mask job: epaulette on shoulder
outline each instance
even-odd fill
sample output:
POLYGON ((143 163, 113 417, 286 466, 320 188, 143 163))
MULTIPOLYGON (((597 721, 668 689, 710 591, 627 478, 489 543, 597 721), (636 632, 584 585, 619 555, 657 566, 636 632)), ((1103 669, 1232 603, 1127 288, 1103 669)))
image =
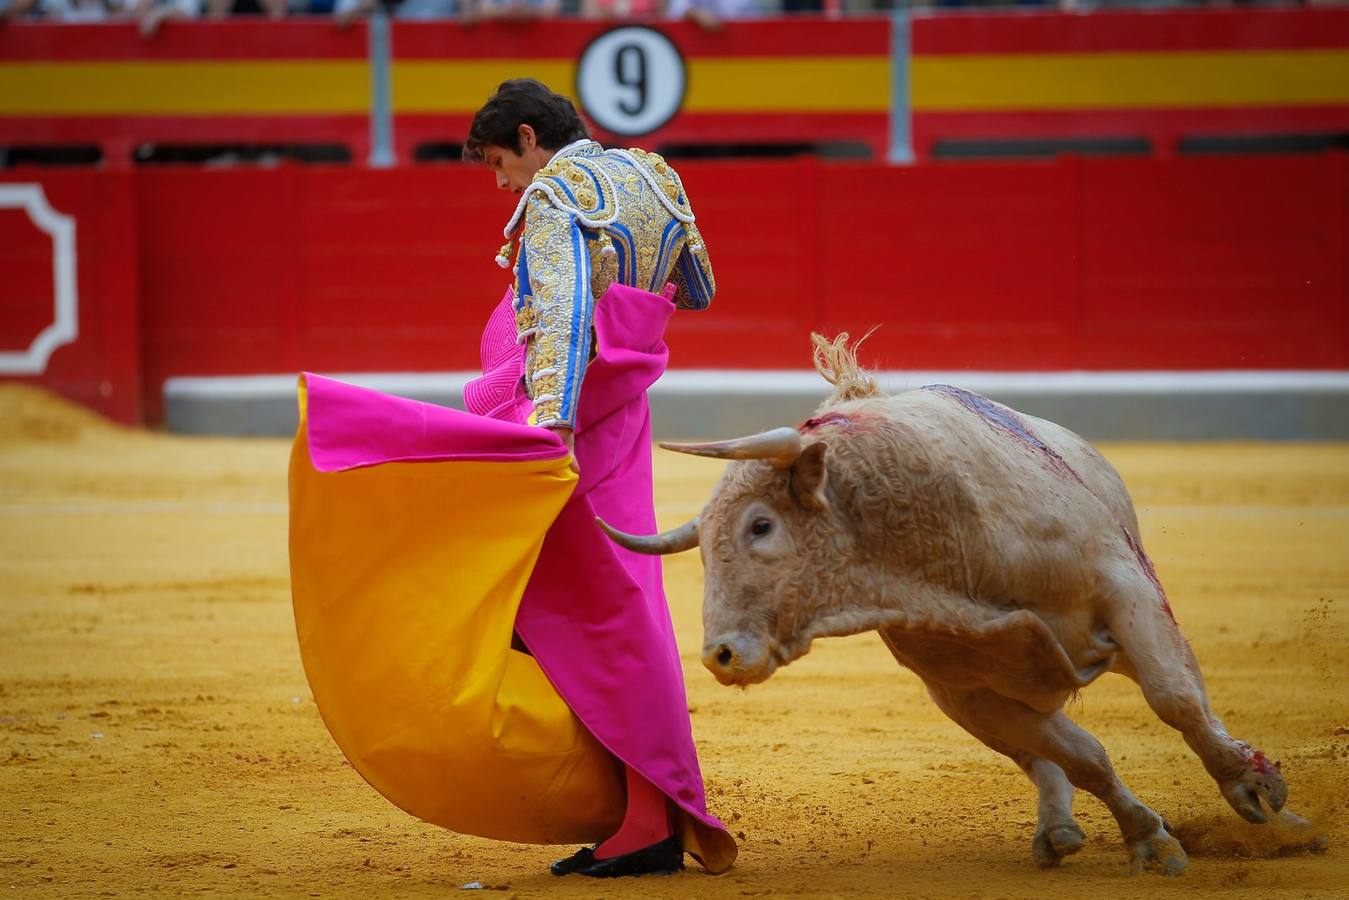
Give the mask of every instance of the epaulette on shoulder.
POLYGON ((686 224, 692 224, 695 219, 681 180, 675 171, 661 155, 638 148, 631 148, 627 150, 612 150, 607 152, 630 161, 654 191, 665 207, 673 216, 686 224))
POLYGON ((503 231, 506 241, 496 259, 498 264, 505 268, 509 266, 511 243, 523 219, 531 196, 541 195, 548 203, 572 216, 584 227, 602 230, 616 221, 619 213, 616 193, 612 181, 606 172, 588 158, 572 156, 554 160, 539 170, 523 192, 514 213, 503 231))
POLYGON ((612 182, 606 172, 590 158, 577 156, 559 159, 542 169, 535 177, 535 182, 548 182, 553 186, 555 195, 561 195, 557 205, 569 211, 593 220, 613 221, 616 216, 616 196, 612 182))
MULTIPOLYGON (((584 157, 566 157, 555 161, 540 169, 524 192, 517 214, 523 214, 529 195, 541 194, 549 203, 573 216, 588 228, 602 228, 614 222, 618 216, 617 197, 611 178, 600 167, 584 157)), ((519 224, 513 217, 512 224, 519 224)))

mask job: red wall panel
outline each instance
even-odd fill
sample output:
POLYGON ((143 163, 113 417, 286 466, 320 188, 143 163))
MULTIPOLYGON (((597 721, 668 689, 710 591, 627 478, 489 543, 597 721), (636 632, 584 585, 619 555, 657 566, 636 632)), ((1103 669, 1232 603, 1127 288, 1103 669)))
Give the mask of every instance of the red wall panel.
POLYGON ((477 329, 510 280, 493 262, 501 242, 500 231, 513 209, 515 197, 496 192, 486 170, 472 172, 477 178, 445 177, 444 172, 403 169, 378 173, 331 169, 304 172, 300 207, 304 242, 299 262, 305 289, 300 295, 298 314, 302 337, 298 352, 302 365, 338 371, 355 357, 368 367, 389 371, 468 366, 477 359, 477 329))
POLYGON ((1093 160, 1082 164, 1081 350, 1084 368, 1329 368, 1345 366, 1344 199, 1335 187, 1345 168, 1342 156, 1249 159, 1093 160))
POLYGON ((818 319, 820 259, 803 248, 816 246, 813 185, 818 171, 814 162, 680 165, 680 172, 693 203, 717 281, 717 298, 709 310, 674 316, 669 329, 673 364, 682 367, 725 367, 770 368, 784 366, 783 346, 807 333, 818 319))
MULTIPOLYGON (((39 373, 8 376, 40 384, 126 423, 140 420, 142 388, 137 304, 139 295, 135 249, 134 196, 129 175, 116 173, 56 172, 19 169, 2 174, 0 184, 39 187, 51 212, 72 219, 77 333, 74 340, 56 347, 39 373)), ((0 350, 10 353, 26 351, 38 333, 56 318, 55 244, 51 236, 37 229, 26 212, 11 208, 0 210, 0 350)))
POLYGON ((0 350, 11 351, 26 349, 52 321, 55 290, 52 256, 52 236, 36 228, 25 208, 0 208, 0 247, 4 248, 4 288, 0 295, 0 322, 4 323, 0 338, 0 350))
MULTIPOLYGON (((296 334, 292 310, 303 288, 295 261, 305 242, 300 232, 295 171, 201 171, 186 168, 136 172, 139 206, 139 252, 143 281, 143 334, 147 384, 157 385, 173 374, 244 374, 263 370, 284 371, 294 366, 296 334)), ((158 408, 158 390, 146 392, 147 409, 154 419, 158 408)))
POLYGON ((858 165, 828 170, 821 196, 821 220, 829 224, 823 251, 827 304, 823 325, 829 333, 844 329, 857 336, 879 325, 867 349, 879 366, 909 368, 1055 369, 1071 366, 1074 330, 1069 257, 1062 251, 1072 239, 1073 168, 1050 164, 1029 164, 1016 167, 1001 165, 930 166, 901 169, 858 165))
MULTIPOLYGON (((873 364, 897 368, 1011 370, 1106 369, 1349 368, 1345 275, 1346 157, 1331 155, 1305 158, 1069 159, 1046 163, 930 165, 905 168, 812 162, 682 164, 717 274, 719 297, 709 312, 677 316, 670 329, 673 360, 680 367, 798 368, 808 365, 808 332, 878 329, 867 349, 873 364)), ((146 170, 138 173, 147 401, 153 409, 163 378, 177 374, 234 374, 298 371, 426 371, 474 368, 478 328, 509 279, 492 261, 515 197, 495 191, 485 169, 447 166, 386 171, 317 168, 252 171, 146 170)))

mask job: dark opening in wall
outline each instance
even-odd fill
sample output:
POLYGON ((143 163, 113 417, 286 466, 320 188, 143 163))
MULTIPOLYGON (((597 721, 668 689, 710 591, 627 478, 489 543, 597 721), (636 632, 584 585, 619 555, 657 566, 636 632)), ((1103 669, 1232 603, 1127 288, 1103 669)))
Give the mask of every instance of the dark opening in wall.
POLYGON ((463 142, 429 142, 420 144, 415 147, 413 153, 413 161, 417 163, 443 163, 452 162, 457 163, 462 161, 463 142))
POLYGON ((33 146, 22 146, 0 147, 0 169, 11 168, 23 165, 48 166, 96 166, 104 159, 100 148, 93 145, 53 145, 49 146, 35 145, 33 146))
POLYGON ((1248 154, 1271 153, 1316 153, 1336 149, 1349 149, 1349 132, 1271 135, 1213 135, 1184 137, 1179 144, 1179 152, 1185 154, 1248 154))
POLYGON ((660 145, 657 149, 661 156, 671 159, 777 159, 814 155, 822 158, 843 159, 871 159, 873 154, 868 144, 858 141, 830 141, 832 142, 756 143, 669 143, 660 145))
MULTIPOLYGON (((780 159, 811 155, 827 158, 852 159, 870 159, 873 155, 869 146, 862 142, 837 141, 814 143, 668 143, 655 148, 662 156, 671 159, 780 159)), ((438 141, 419 144, 413 150, 413 161, 417 163, 461 162, 462 142, 438 141)), ((623 148, 634 145, 641 146, 640 140, 619 139, 605 140, 606 146, 623 148)))
POLYGON ((276 165, 284 161, 305 164, 335 163, 339 164, 350 163, 353 159, 348 147, 338 144, 199 144, 187 145, 165 144, 143 144, 136 148, 135 159, 136 165, 186 164, 213 167, 246 166, 267 166, 276 165))
POLYGON ((950 139, 936 141, 933 150, 934 159, 1023 159, 1048 158, 1067 153, 1085 155, 1148 155, 1151 151, 1150 141, 1141 137, 1098 137, 1092 138, 992 139, 950 139))

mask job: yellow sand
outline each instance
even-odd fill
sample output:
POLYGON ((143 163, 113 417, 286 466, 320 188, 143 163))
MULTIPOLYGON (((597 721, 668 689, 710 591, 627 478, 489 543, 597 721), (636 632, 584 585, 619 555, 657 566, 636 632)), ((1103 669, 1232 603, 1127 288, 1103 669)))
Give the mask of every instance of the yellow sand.
MULTIPOLYGON (((376 795, 344 761, 316 715, 297 657, 287 585, 285 483, 287 441, 180 438, 121 430, 32 389, 0 384, 0 896, 184 894, 438 896, 475 881, 509 895, 735 897, 776 894, 986 898, 1195 896, 1342 897, 1349 895, 1349 857, 1343 848, 1349 812, 1349 458, 1346 445, 1111 445, 1104 448, 1134 492, 1149 549, 1203 667, 1214 703, 1232 731, 1283 762, 1293 808, 1315 819, 1331 841, 1327 853, 1308 853, 1303 836, 1247 826, 1232 813, 1180 738, 1154 718, 1131 683, 1111 675, 1087 690, 1070 712, 1102 740, 1131 789, 1172 823, 1194 858, 1179 881, 1128 877, 1117 829, 1097 800, 1079 794, 1077 807, 1088 845, 1058 871, 1041 872, 1031 864, 1034 794, 1020 772, 947 721, 872 635, 821 642, 811 654, 748 692, 722 688, 699 666, 701 573, 696 553, 669 560, 667 581, 712 808, 742 834, 741 859, 730 873, 606 883, 547 875, 546 863, 569 849, 511 845, 464 837, 413 820, 376 795)), ((698 511, 721 464, 660 453, 656 470, 658 508, 667 527, 698 511)))

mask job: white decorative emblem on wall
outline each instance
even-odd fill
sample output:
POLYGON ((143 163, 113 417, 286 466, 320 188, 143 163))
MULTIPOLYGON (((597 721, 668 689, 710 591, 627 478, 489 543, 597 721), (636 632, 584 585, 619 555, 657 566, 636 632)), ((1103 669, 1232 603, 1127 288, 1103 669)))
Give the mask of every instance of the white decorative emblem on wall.
POLYGON ((52 238, 53 281, 55 289, 53 321, 40 332, 25 351, 0 351, 0 375, 34 375, 44 373, 51 354, 59 347, 75 341, 78 336, 78 302, 76 278, 76 234, 74 217, 58 212, 51 207, 40 184, 0 184, 0 208, 23 208, 34 226, 52 238))

